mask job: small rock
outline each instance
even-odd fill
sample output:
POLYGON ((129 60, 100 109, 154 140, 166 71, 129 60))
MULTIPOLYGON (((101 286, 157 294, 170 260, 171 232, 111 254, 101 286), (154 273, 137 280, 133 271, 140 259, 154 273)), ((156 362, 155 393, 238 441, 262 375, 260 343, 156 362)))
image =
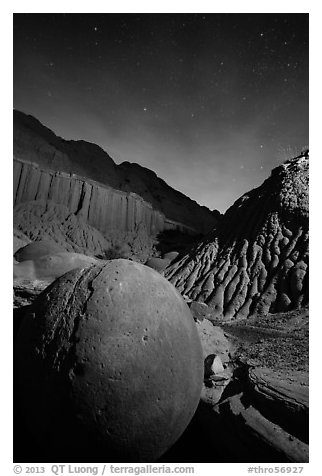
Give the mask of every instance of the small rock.
POLYGON ((208 305, 204 303, 193 301, 192 301, 189 306, 194 319, 199 321, 203 321, 210 314, 210 310, 208 305))
POLYGON ((224 387, 211 387, 204 385, 201 392, 201 401, 212 407, 217 404, 220 400, 224 390, 224 387))
POLYGON ((209 377, 212 375, 217 374, 221 374, 225 370, 222 363, 221 359, 219 355, 212 354, 208 356, 207 356, 204 362, 204 372, 205 378, 209 377))
POLYGON ((220 373, 213 375, 212 374, 209 378, 215 382, 217 382, 229 380, 230 377, 223 372, 224 373, 220 373))
POLYGON ((149 259, 148 259, 145 264, 145 266, 151 268, 160 273, 162 273, 165 269, 170 263, 170 260, 156 257, 154 257, 149 259))
POLYGON ((180 252, 175 251, 171 251, 171 252, 166 253, 163 255, 163 259, 170 260, 168 261, 172 262, 178 257, 179 253, 180 252))

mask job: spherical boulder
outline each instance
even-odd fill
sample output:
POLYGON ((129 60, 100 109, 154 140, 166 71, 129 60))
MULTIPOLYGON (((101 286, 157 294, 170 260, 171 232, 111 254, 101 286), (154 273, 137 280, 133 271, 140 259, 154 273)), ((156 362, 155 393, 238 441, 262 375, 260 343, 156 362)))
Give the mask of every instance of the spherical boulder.
POLYGON ((20 401, 20 410, 26 423, 40 444, 45 442, 49 460, 77 460, 132 461, 156 461, 179 438, 192 418, 199 401, 203 379, 203 356, 199 336, 189 308, 172 285, 157 272, 139 263, 117 259, 85 269, 73 270, 52 283, 35 301, 31 312, 24 320, 18 334, 15 349, 15 391, 20 401))
POLYGON ((56 242, 43 240, 41 241, 33 242, 26 245, 22 247, 15 252, 15 259, 19 262, 30 260, 35 260, 43 256, 50 255, 58 253, 65 251, 62 247, 55 243, 56 242))

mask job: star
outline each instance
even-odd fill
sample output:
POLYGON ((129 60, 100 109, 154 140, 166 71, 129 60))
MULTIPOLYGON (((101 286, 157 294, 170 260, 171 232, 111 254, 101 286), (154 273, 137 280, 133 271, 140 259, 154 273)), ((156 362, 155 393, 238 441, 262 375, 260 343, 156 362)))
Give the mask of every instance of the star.
POLYGON ((260 37, 263 37, 264 35, 264 33, 262 31, 260 34, 260 37))
POLYGON ((95 33, 96 32, 98 31, 98 27, 96 25, 94 28, 95 33))
POLYGON ((143 110, 145 112, 149 111, 148 110, 147 107, 144 107, 143 110))

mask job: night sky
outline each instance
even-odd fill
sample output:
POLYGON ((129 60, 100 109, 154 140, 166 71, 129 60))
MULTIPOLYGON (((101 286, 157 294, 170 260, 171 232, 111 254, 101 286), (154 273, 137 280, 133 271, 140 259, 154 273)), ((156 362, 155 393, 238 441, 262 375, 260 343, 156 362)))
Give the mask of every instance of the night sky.
POLYGON ((204 205, 224 211, 242 194, 259 185, 269 174, 270 170, 290 154, 300 152, 308 143, 308 14, 213 14, 14 14, 14 107, 36 117, 57 134, 67 139, 82 139, 99 144, 118 163, 125 161, 136 162, 153 170, 170 185, 204 205))

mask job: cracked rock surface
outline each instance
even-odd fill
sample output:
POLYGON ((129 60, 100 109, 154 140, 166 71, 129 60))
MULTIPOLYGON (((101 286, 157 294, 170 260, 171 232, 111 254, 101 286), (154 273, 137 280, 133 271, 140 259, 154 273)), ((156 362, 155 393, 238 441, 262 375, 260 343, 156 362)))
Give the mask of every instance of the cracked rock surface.
POLYGON ((81 461, 91 458, 107 461, 153 461, 160 457, 180 436, 190 421, 198 404, 203 380, 203 355, 196 327, 188 307, 174 287, 156 271, 134 262, 120 259, 83 269, 77 269, 66 274, 45 289, 33 303, 22 323, 16 340, 15 357, 16 394, 24 420, 48 460, 81 461))
POLYGON ((245 318, 254 314, 263 315, 304 307, 308 301, 308 221, 309 217, 308 200, 309 160, 307 156, 300 156, 285 163, 273 170, 271 176, 259 187, 242 196, 227 211, 215 229, 198 245, 179 261, 167 268, 164 274, 176 287, 181 294, 192 300, 206 303, 212 309, 212 318, 229 320, 245 318))

